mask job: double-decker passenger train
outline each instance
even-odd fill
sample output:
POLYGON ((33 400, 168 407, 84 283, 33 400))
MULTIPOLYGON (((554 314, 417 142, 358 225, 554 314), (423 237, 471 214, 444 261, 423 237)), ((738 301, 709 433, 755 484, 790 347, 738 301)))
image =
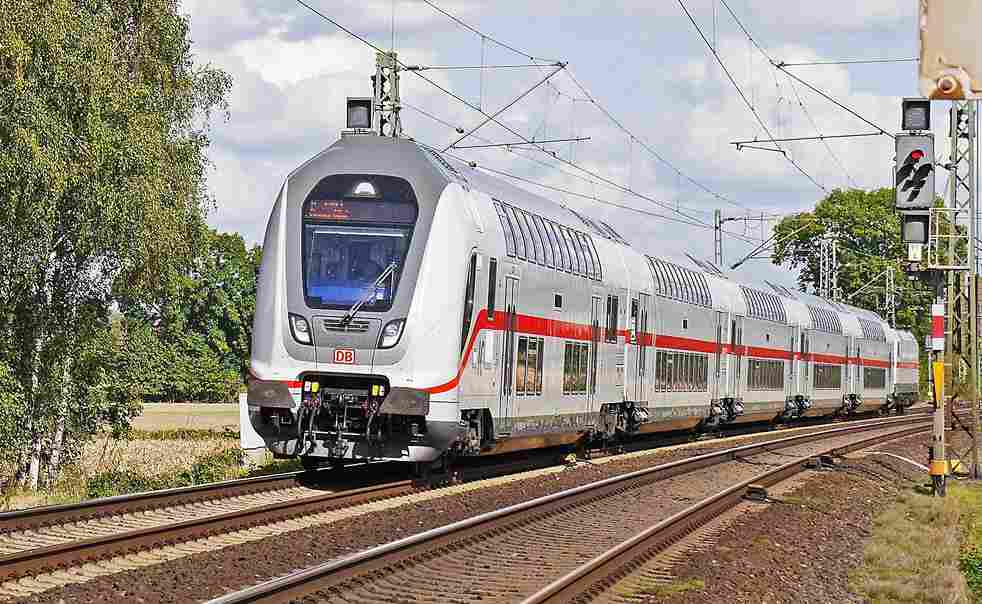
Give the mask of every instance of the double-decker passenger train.
POLYGON ((663 430, 716 427, 723 424, 852 413, 858 409, 901 410, 915 400, 918 384, 918 344, 910 333, 893 330, 875 313, 770 284, 751 284, 727 277, 711 264, 658 249, 643 250, 627 242, 608 224, 504 182, 407 139, 348 133, 288 176, 272 209, 266 233, 258 289, 248 396, 249 419, 275 455, 300 457, 308 467, 323 461, 378 459, 428 463, 450 455, 480 455, 663 430))

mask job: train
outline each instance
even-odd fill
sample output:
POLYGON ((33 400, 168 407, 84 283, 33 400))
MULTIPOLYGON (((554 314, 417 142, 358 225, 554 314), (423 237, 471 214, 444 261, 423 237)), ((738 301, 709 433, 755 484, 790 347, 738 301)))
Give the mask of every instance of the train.
POLYGON ((766 282, 756 283, 734 278, 711 263, 675 250, 643 250, 624 239, 610 223, 530 192, 408 138, 345 131, 336 142, 289 174, 274 201, 266 230, 258 283, 247 399, 249 421, 275 456, 299 458, 305 467, 387 459, 429 469, 459 456, 491 455, 536 448, 618 441, 644 432, 714 429, 733 424, 852 414, 861 411, 901 412, 918 398, 919 345, 911 332, 893 329, 876 313, 766 282))

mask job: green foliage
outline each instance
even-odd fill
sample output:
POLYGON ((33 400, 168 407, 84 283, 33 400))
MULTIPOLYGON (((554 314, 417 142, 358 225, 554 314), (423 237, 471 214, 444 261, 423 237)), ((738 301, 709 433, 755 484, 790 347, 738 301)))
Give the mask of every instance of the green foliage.
POLYGON ((231 448, 218 453, 201 457, 188 468, 178 472, 156 476, 148 476, 131 471, 120 471, 114 470, 103 472, 89 479, 87 485, 86 498, 105 497, 147 491, 191 486, 226 480, 238 477, 241 473, 241 467, 245 460, 245 452, 238 448, 231 448))
POLYGON ((207 235, 205 213, 213 203, 205 191, 209 115, 222 108, 231 80, 223 71, 194 65, 187 20, 179 14, 179 0, 0 0, 0 199, 0 345, 0 358, 9 366, 25 400, 22 415, 0 435, 0 447, 31 474, 66 461, 84 438, 104 426, 124 432, 144 384, 116 381, 125 376, 112 363, 116 360, 146 361, 109 327, 110 310, 119 299, 154 304, 193 264, 207 235))
POLYGON ((926 310, 933 296, 929 287, 920 281, 907 279, 902 265, 906 252, 900 236, 900 222, 893 206, 893 190, 886 188, 870 191, 856 189, 835 190, 817 204, 814 210, 787 217, 775 227, 776 243, 772 263, 800 270, 798 282, 802 290, 816 292, 820 281, 820 246, 823 236, 830 235, 837 239, 838 287, 849 304, 883 313, 885 300, 885 276, 881 275, 889 266, 894 268, 897 297, 896 327, 911 330, 920 343, 929 331, 931 318, 926 310))
POLYGON ((189 268, 176 275, 169 289, 153 305, 131 300, 122 300, 124 317, 119 324, 131 342, 126 354, 126 381, 141 390, 141 401, 181 401, 228 402, 233 400, 248 370, 252 320, 255 310, 256 281, 261 253, 259 246, 248 248, 240 235, 219 233, 209 230, 204 235, 200 252, 189 268))

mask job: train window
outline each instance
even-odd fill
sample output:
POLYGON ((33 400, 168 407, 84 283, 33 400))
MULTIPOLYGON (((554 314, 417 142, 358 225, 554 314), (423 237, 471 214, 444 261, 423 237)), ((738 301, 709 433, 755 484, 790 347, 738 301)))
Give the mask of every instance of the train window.
POLYGON ((607 295, 606 313, 605 340, 609 343, 617 343, 618 306, 619 297, 612 295, 607 295))
POLYGON ((543 257, 545 265, 551 267, 555 266, 553 258, 552 248, 541 217, 535 215, 531 216, 539 241, 542 243, 543 257))
POLYGON ((523 395, 526 393, 527 379, 528 343, 528 338, 525 336, 519 336, 517 344, 517 366, 515 392, 519 395, 523 395))
POLYGON ((782 390, 784 386, 783 382, 784 378, 784 362, 777 360, 768 360, 750 359, 748 362, 748 389, 761 391, 772 390, 782 390))
POLYGON ((673 297, 673 291, 672 287, 671 276, 666 267, 663 263, 659 262, 655 264, 662 277, 662 295, 666 297, 673 297))
POLYGON ((554 304, 553 308, 557 310, 561 310, 563 306, 563 295, 560 293, 554 293, 554 304))
POLYGON ((542 245, 534 228, 533 223, 529 214, 521 210, 517 210, 528 238, 527 250, 529 259, 539 264, 544 264, 543 259, 542 245))
POLYGON ((563 394, 585 394, 587 389, 587 373, 589 365, 589 345, 585 343, 571 342, 565 342, 564 351, 563 394))
POLYGON ((574 248, 570 231, 567 227, 561 226, 560 228, 564 243, 570 260, 571 268, 571 272, 575 274, 580 274, 581 272, 580 264, 576 254, 574 252, 574 248))
POLYGON ((494 258, 489 258, 489 265, 488 288, 487 315, 487 321, 494 321, 496 297, 496 282, 497 260, 494 258))
POLYGON ((814 367, 814 385, 816 389, 832 389, 837 390, 841 389, 842 383, 842 367, 839 365, 817 364, 814 367))
POLYGON ((544 356, 544 338, 521 336, 518 339, 518 369, 516 377, 516 393, 520 395, 541 395, 543 379, 542 373, 544 356))
POLYGON ((556 224, 550 221, 546 221, 546 225, 551 243, 554 249, 554 255, 556 268, 568 272, 570 268, 566 253, 565 247, 562 242, 556 224))
POLYGON ((460 350, 462 355, 466 346, 470 332, 471 320, 473 312, 476 280, 477 254, 475 253, 471 255, 465 289, 463 311, 463 316, 461 332, 460 350))
POLYGON ((596 279, 601 280, 603 276, 603 272, 602 267, 599 256, 592 238, 588 237, 587 240, 594 258, 595 268, 596 269, 595 276, 596 279))
POLYGON ((521 259, 527 259, 527 239, 520 227, 520 223, 516 213, 516 209, 509 205, 505 205, 506 215, 514 233, 516 252, 516 256, 521 259))
POLYGON ((514 257, 516 255, 515 250, 515 236, 504 210, 500 202, 494 200, 494 205, 496 209, 502 229, 506 245, 507 254, 514 257))
POLYGON ((671 285, 671 297, 680 300, 684 300, 684 292, 679 272, 677 267, 668 263, 667 267, 670 273, 671 277, 670 281, 671 285))
POLYGON ((592 255, 589 250, 589 246, 587 236, 582 233, 576 233, 579 245, 586 267, 586 275, 591 278, 595 277, 596 273, 592 255))
POLYGON ((570 245, 573 249, 574 257, 578 266, 578 274, 581 276, 588 276, 589 271, 578 236, 578 232, 570 228, 569 233, 569 237, 570 245))

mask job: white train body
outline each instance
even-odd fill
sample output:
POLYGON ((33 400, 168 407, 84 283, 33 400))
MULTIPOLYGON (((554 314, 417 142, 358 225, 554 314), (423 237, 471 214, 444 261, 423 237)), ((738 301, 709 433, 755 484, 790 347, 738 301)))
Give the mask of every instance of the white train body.
POLYGON ((655 249, 648 255, 624 242, 612 228, 469 167, 448 161, 408 140, 349 135, 289 175, 272 210, 266 234, 257 301, 248 403, 252 423, 274 453, 320 458, 433 461, 450 449, 457 454, 486 454, 630 433, 904 406, 915 399, 918 380, 918 347, 910 333, 895 331, 873 313, 774 286, 755 286, 728 279, 694 262, 669 262, 655 249))

